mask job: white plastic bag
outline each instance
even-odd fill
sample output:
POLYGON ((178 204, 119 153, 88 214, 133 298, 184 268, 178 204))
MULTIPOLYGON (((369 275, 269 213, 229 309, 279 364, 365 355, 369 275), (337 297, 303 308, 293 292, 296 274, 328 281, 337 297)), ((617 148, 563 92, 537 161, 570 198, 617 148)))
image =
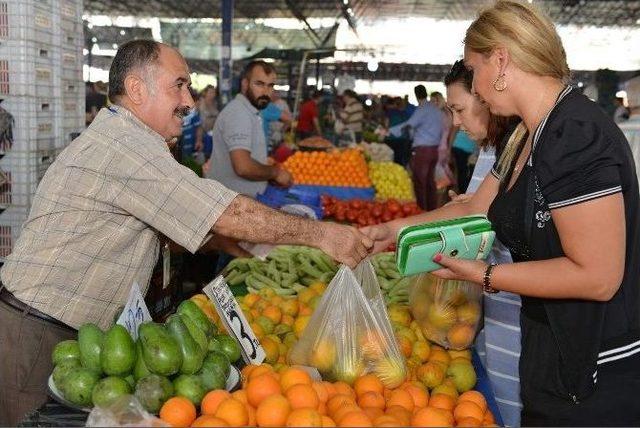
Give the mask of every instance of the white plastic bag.
POLYGON ((116 400, 110 407, 103 407, 95 406, 89 415, 86 424, 87 427, 112 427, 116 426, 125 427, 168 427, 169 425, 160 419, 145 410, 135 396, 131 395, 125 395, 116 400))
POLYGON ((355 273, 345 266, 341 267, 329 285, 300 339, 289 352, 288 363, 316 367, 325 379, 345 382, 351 384, 361 375, 371 372, 375 373, 388 388, 394 388, 403 383, 406 377, 406 370, 404 358, 399 350, 385 307, 384 301, 372 266, 369 260, 365 260, 356 268, 355 273))

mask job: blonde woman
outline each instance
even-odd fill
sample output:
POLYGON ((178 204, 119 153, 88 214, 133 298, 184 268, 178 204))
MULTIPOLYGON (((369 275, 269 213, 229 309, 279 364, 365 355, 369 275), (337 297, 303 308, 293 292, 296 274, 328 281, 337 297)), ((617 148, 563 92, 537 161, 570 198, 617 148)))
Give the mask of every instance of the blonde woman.
POLYGON ((511 138, 493 170, 468 203, 456 204, 419 216, 366 229, 366 233, 377 241, 375 248, 383 248, 395 239, 398 229, 408 224, 486 212, 500 241, 510 249, 515 263, 499 265, 454 259, 438 253, 433 259, 444 267, 434 273, 439 276, 476 282, 491 293, 503 290, 522 295, 520 382, 522 403, 522 425, 584 426, 589 425, 640 425, 640 412, 637 395, 640 385, 640 219, 638 184, 629 145, 615 123, 593 103, 566 84, 569 74, 563 45, 550 19, 529 3, 504 0, 483 11, 467 30, 465 41, 465 65, 474 72, 473 89, 495 115, 518 115, 523 121, 511 138))

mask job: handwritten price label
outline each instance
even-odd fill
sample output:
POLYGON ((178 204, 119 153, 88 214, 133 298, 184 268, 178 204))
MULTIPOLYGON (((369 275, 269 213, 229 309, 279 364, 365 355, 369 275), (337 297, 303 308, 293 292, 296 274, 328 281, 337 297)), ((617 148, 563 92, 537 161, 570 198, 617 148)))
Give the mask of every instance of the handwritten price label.
POLYGON ((134 283, 131 288, 128 300, 120 316, 117 321, 117 323, 125 327, 135 341, 137 340, 138 334, 138 326, 144 322, 153 321, 146 305, 138 284, 134 283))
POLYGON ((230 333, 239 343, 241 348, 243 360, 248 364, 260 364, 264 361, 266 354, 259 341, 253 332, 248 322, 244 316, 228 286, 225 281, 223 276, 219 276, 202 289, 213 303, 225 326, 230 333))

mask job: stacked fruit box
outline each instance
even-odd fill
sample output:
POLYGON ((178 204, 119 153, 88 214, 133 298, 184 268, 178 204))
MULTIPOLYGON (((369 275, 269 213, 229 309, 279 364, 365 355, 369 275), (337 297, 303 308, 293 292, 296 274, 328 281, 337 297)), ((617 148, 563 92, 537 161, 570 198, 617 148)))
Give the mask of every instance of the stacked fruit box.
POLYGON ((0 3, 0 106, 0 132, 13 138, 4 138, 0 147, 0 170, 4 174, 0 190, 0 214, 0 261, 10 252, 23 222, 26 218, 37 186, 49 166, 60 152, 71 140, 70 135, 81 131, 83 127, 84 86, 82 82, 83 48, 82 0, 6 0, 0 3), (9 126, 13 129, 11 133, 6 132, 9 126))

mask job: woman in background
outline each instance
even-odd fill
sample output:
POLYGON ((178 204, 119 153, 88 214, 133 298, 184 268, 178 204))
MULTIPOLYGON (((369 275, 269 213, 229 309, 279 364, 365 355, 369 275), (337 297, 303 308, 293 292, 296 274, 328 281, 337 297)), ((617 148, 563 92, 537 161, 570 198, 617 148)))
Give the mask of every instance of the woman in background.
MULTIPOLYGON (((484 327, 477 337, 475 346, 485 366, 493 388, 502 419, 506 426, 519 426, 521 409, 518 364, 520 352, 520 327, 519 323, 520 303, 520 295, 504 292, 498 295, 484 294, 484 327)), ((466 69, 461 59, 454 64, 444 80, 447 93, 447 104, 452 113, 453 125, 471 141, 478 142, 480 152, 469 187, 460 187, 460 191, 467 194, 454 196, 454 203, 462 203, 470 198, 490 171, 496 160, 496 153, 501 153, 506 140, 520 119, 495 116, 490 113, 488 107, 472 94, 473 73, 466 69)), ((509 250, 496 240, 488 258, 488 262, 503 264, 512 262, 509 250)))

